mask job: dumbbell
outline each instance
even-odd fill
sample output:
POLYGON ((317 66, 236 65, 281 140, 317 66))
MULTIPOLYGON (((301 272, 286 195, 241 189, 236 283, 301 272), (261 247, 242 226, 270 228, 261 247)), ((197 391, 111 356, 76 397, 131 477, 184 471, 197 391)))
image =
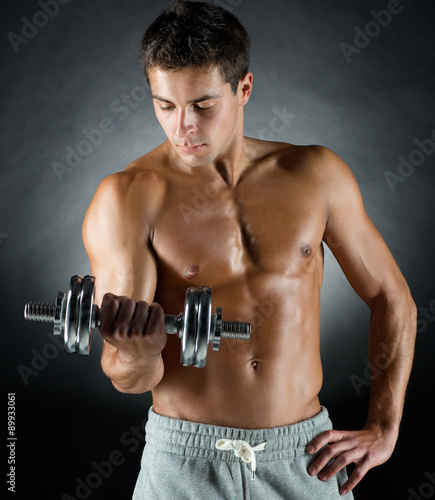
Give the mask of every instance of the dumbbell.
MULTIPOLYGON (((184 312, 177 315, 165 315, 165 330, 167 334, 177 334, 181 339, 181 364, 185 366, 193 365, 199 368, 205 366, 209 342, 215 351, 219 350, 221 338, 236 339, 250 339, 250 323, 240 322, 222 321, 222 308, 217 307, 215 314, 211 314, 211 289, 203 286, 200 290, 192 287, 186 290, 184 312)), ((38 303, 29 302, 25 304, 24 319, 35 321, 54 322, 53 334, 62 336, 64 340, 64 350, 70 354, 76 353, 85 357, 89 354, 92 331, 100 326, 100 308, 94 304, 95 286, 96 278, 90 275, 83 277, 76 275, 71 278, 69 290, 66 296, 63 292, 59 291, 54 304, 38 303)))

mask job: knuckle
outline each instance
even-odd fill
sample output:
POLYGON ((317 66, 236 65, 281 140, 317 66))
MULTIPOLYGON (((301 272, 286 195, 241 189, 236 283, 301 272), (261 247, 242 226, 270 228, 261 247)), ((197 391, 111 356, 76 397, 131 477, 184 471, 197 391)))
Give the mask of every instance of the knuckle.
POLYGON ((325 450, 328 454, 332 456, 337 454, 339 450, 338 451, 339 446, 336 444, 330 444, 325 450))
POLYGON ((333 440, 334 436, 334 432, 331 430, 329 430, 325 432, 325 437, 329 440, 333 440))
POLYGON ((375 463, 376 459, 376 455, 373 451, 369 450, 366 454, 365 459, 366 464, 371 465, 375 463))
POLYGON ((341 462, 344 464, 350 464, 348 463, 352 462, 352 457, 350 453, 346 453, 346 452, 339 457, 341 462))
POLYGON ((154 329, 160 330, 160 328, 164 322, 164 313, 162 307, 158 304, 152 304, 150 305, 149 314, 149 320, 150 326, 154 329))
POLYGON ((358 480, 359 481, 365 474, 365 473, 362 468, 357 468, 359 467, 355 468, 353 474, 358 480))
POLYGON ((149 305, 146 301, 140 300, 136 303, 136 307, 143 310, 148 310, 150 306, 149 305))
POLYGON ((130 310, 134 310, 136 303, 133 299, 129 298, 123 298, 122 301, 122 306, 130 310))
POLYGON ((116 296, 110 293, 106 293, 103 297, 102 302, 102 307, 106 308, 106 309, 118 304, 118 301, 116 300, 116 296))
POLYGON ((149 307, 149 314, 153 316, 154 318, 159 319, 164 318, 164 313, 163 309, 161 305, 157 303, 152 303, 149 307))
POLYGON ((347 441, 347 442, 350 446, 355 447, 357 444, 357 440, 356 438, 352 436, 353 437, 348 437, 346 441, 347 441))

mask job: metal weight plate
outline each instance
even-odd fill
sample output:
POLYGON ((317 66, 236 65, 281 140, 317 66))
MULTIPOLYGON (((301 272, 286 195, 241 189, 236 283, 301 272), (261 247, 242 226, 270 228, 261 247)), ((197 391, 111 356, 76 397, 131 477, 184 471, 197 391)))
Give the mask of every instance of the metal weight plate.
POLYGON ((72 354, 76 352, 76 334, 78 326, 79 312, 78 308, 79 296, 81 291, 82 277, 77 275, 76 275, 71 278, 70 287, 67 295, 66 302, 64 333, 64 348, 67 353, 72 354))
POLYGON ((209 341, 210 339, 211 313, 211 289, 208 287, 202 287, 200 291, 198 314, 198 320, 196 342, 195 354, 193 363, 196 367, 201 368, 205 366, 209 341))
POLYGON ((217 306, 215 314, 215 325, 213 337, 212 348, 214 351, 218 351, 220 346, 221 335, 223 319, 222 312, 222 308, 217 306))
POLYGON ((181 364, 184 366, 188 366, 192 364, 194 360, 196 345, 197 326, 198 316, 199 294, 199 290, 195 288, 188 288, 186 292, 184 315, 184 330, 182 338, 181 359, 181 364))
POLYGON ((64 292, 59 291, 56 298, 55 307, 55 312, 53 330, 53 334, 56 335, 64 336, 65 309, 66 305, 65 306, 66 301, 64 292))
POLYGON ((91 339, 92 310, 94 301, 95 277, 87 275, 83 278, 80 295, 79 294, 78 311, 79 316, 78 319, 78 326, 76 334, 75 345, 76 352, 80 355, 85 356, 89 355, 91 339))

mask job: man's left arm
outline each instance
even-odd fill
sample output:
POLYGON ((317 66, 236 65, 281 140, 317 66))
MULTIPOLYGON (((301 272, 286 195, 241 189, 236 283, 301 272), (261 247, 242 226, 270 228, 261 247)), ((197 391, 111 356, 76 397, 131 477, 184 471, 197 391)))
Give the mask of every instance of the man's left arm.
POLYGON ((328 480, 351 462, 356 464, 354 471, 340 490, 340 494, 345 495, 356 486, 370 469, 385 462, 390 458, 397 440, 407 386, 413 361, 417 316, 416 307, 407 284, 386 244, 365 211, 359 188, 350 170, 342 160, 329 150, 318 147, 315 154, 320 165, 319 178, 323 185, 328 207, 328 218, 323 239, 333 253, 352 287, 370 308, 369 347, 369 365, 377 367, 376 377, 372 377, 369 408, 366 426, 361 431, 326 431, 314 439, 307 448, 308 453, 313 454, 326 447, 308 468, 308 472, 322 480, 328 480), (334 458, 332 465, 325 467, 334 458))

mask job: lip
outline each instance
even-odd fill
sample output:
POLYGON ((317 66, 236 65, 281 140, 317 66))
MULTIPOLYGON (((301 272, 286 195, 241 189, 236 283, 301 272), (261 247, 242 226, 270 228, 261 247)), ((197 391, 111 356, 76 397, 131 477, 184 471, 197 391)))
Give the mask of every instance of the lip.
POLYGON ((199 145, 191 147, 185 147, 181 145, 178 146, 182 151, 186 153, 191 154, 195 153, 201 150, 201 149, 206 145, 202 144, 200 145, 199 145))

